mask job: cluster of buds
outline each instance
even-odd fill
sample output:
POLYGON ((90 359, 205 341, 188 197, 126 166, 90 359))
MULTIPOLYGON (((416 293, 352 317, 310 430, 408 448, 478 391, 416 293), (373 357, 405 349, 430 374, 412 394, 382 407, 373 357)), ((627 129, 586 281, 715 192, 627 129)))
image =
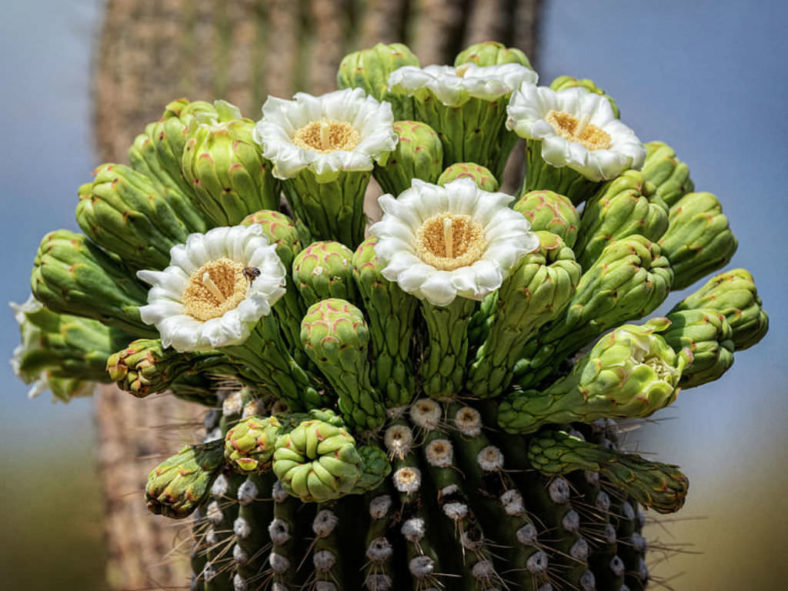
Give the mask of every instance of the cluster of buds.
POLYGON ((64 399, 90 391, 95 382, 112 382, 138 398, 168 392, 211 409, 206 438, 161 463, 149 476, 145 497, 150 511, 175 518, 196 514, 192 588, 206 590, 470 589, 474 590, 643 589, 648 582, 640 506, 666 514, 682 507, 689 481, 677 468, 617 450, 616 420, 646 418, 675 401, 680 391, 719 379, 731 366, 736 352, 758 343, 769 326, 751 276, 742 269, 720 273, 663 317, 647 319, 669 295, 726 266, 738 246, 715 195, 695 191, 687 167, 664 142, 643 143, 621 119, 617 103, 591 81, 562 77, 544 87, 522 51, 490 42, 470 46, 451 65, 422 65, 404 44, 380 45, 346 56, 337 74, 339 89, 326 95, 268 99, 256 123, 227 103, 176 101, 133 142, 128 165, 104 164, 80 190, 76 217, 83 234, 58 229, 44 237, 34 262, 31 302, 14 307, 23 337, 13 362, 21 378, 64 399), (502 170, 519 138, 524 138, 527 169, 514 195, 500 191, 502 170), (373 176, 386 193, 378 199, 383 217, 369 225, 363 202, 373 176))

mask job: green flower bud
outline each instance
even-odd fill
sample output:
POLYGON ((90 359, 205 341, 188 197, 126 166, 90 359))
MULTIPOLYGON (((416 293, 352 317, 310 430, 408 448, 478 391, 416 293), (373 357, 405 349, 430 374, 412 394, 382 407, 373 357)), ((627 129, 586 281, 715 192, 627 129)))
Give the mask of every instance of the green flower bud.
POLYGON ((137 339, 124 348, 112 354, 106 361, 106 371, 119 388, 140 398, 168 390, 175 380, 187 373, 194 374, 207 371, 232 375, 236 373, 225 356, 217 351, 208 351, 192 353, 179 353, 171 348, 163 349, 160 339, 137 339))
POLYGON ((682 371, 686 363, 686 358, 676 354, 658 333, 665 331, 670 323, 665 318, 652 320, 644 326, 625 325, 602 337, 587 354, 577 362, 569 375, 556 381, 544 390, 514 391, 507 395, 499 405, 498 423, 504 430, 515 433, 532 433, 545 424, 569 423, 575 421, 589 423, 601 418, 623 418, 646 417, 667 406, 675 400, 682 371))
POLYGON ((356 447, 355 439, 344 429, 316 420, 310 420, 302 423, 290 432, 278 437, 273 456, 273 470, 282 485, 290 494, 299 498, 304 502, 321 502, 337 498, 353 492, 362 477, 363 460, 356 447))
POLYGON ((224 442, 224 455, 226 460, 233 468, 242 473, 267 471, 270 467, 270 461, 274 453, 275 444, 283 429, 279 420, 275 417, 267 417, 251 416, 240 421, 233 427, 227 431, 224 442))
POLYGON ((546 231, 558 235, 569 248, 573 248, 577 239, 578 232, 580 225, 580 217, 577 211, 568 198, 552 191, 544 190, 537 190, 526 193, 515 204, 513 209, 523 214, 530 221, 532 231, 546 231))
POLYGON ((34 296, 52 311, 96 319, 105 324, 119 328, 134 336, 156 336, 156 330, 141 321, 138 307, 146 302, 147 291, 124 266, 119 259, 102 251, 84 236, 67 230, 58 230, 48 234, 43 238, 36 256, 31 277, 31 285, 34 296))
POLYGON ((362 88, 369 95, 380 101, 386 101, 391 104, 395 120, 414 120, 413 102, 411 98, 393 94, 389 91, 388 80, 390 73, 403 66, 420 66, 418 58, 403 44, 396 43, 387 45, 380 43, 371 48, 358 51, 345 55, 340 64, 337 76, 338 88, 362 88))
POLYGON ((720 274, 710 279, 703 287, 680 302, 671 310, 671 314, 681 311, 694 309, 713 310, 722 314, 732 329, 732 337, 736 350, 744 350, 758 343, 768 331, 769 319, 762 307, 752 275, 744 269, 735 269, 720 274))
POLYGON ((656 241, 665 234, 668 227, 668 208, 641 173, 635 170, 627 170, 615 179, 604 184, 596 194, 586 203, 581 222, 578 240, 574 248, 580 264, 585 268, 590 267, 607 245, 612 241, 638 234, 652 241, 656 241))
POLYGON ((655 141, 644 144, 647 154, 641 172, 647 180, 655 185, 657 193, 670 208, 687 193, 694 191, 694 185, 690 178, 690 174, 688 166, 677 158, 674 150, 664 142, 655 141))
POLYGON ((350 426, 363 430, 375 429, 385 421, 385 408, 378 393, 372 387, 369 376, 369 364, 367 354, 369 332, 362 312, 347 301, 339 299, 327 299, 311 305, 302 321, 301 340, 308 356, 322 372, 337 393, 339 410, 350 426))
POLYGON ((603 251, 592 267, 585 271, 569 304, 561 316, 525 346, 515 370, 520 386, 530 387, 538 384, 556 370, 561 362, 578 351, 600 334, 628 320, 646 316, 662 303, 669 292, 673 274, 666 258, 660 255, 659 246, 638 235, 611 242, 603 251))
POLYGON ((659 241, 663 253, 668 259, 674 272, 673 290, 684 289, 706 275, 723 267, 730 261, 738 246, 738 242, 729 227, 729 223, 717 198, 712 193, 688 193, 673 205, 670 210, 668 230, 659 241))
POLYGON ((465 63, 473 63, 479 66, 487 66, 500 65, 508 63, 517 63, 532 68, 530 62, 525 54, 520 50, 516 48, 507 48, 503 44, 493 41, 488 41, 470 45, 458 54, 455 59, 454 66, 459 66, 465 63))
MULTIPOLYGON (((263 228, 264 234, 268 239, 270 243, 276 245, 276 252, 286 269, 291 269, 296 255, 300 252, 304 242, 297 226, 288 216, 280 212, 271 210, 261 210, 247 216, 241 221, 241 225, 260 224, 263 228)), ((285 293, 274 306, 273 310, 277 317, 282 328, 286 340, 292 351, 296 360, 300 365, 304 365, 306 361, 301 348, 300 337, 300 323, 306 310, 305 306, 298 293, 292 276, 289 272, 286 276, 285 293)))
POLYGON ((461 178, 469 178, 475 182, 482 190, 489 192, 494 192, 498 191, 499 183, 488 169, 474 163, 456 163, 446 168, 437 180, 437 185, 444 186, 454 180, 461 178))
POLYGON ((373 174, 385 193, 389 193, 395 196, 410 187, 412 179, 417 178, 430 183, 435 183, 441 173, 443 162, 443 146, 436 132, 425 123, 414 121, 396 121, 393 127, 399 138, 396 148, 389 156, 384 165, 376 165, 373 174))
POLYGON ((351 263, 353 252, 349 248, 338 242, 328 241, 319 241, 311 244, 296 256, 293 263, 293 278, 296 287, 306 305, 310 306, 324 299, 333 298, 340 298, 351 302, 356 300, 355 285, 352 276, 352 267, 351 263))
POLYGON ((221 440, 205 444, 185 447, 177 454, 167 459, 151 471, 148 477, 145 493, 148 510, 155 514, 160 514, 177 519, 187 517, 204 501, 208 494, 212 483, 218 475, 224 459, 221 440))
POLYGON ((620 118, 620 112, 618 107, 613 98, 600 88, 590 79, 578 79, 567 75, 563 75, 554 79, 550 85, 550 88, 557 91, 570 88, 581 87, 593 93, 607 98, 612 108, 614 114, 616 118, 620 118))
POLYGON ((94 320, 52 312, 31 296, 23 305, 11 304, 20 329, 21 343, 15 348, 11 363, 14 372, 25 384, 34 384, 29 393, 30 397, 34 397, 49 389, 56 398, 66 402, 73 397, 92 394, 96 382, 108 382, 103 367, 113 348, 125 343, 130 337, 118 329, 110 328, 94 320))
POLYGON ((79 188, 79 201, 76 211, 77 222, 88 237, 102 247, 119 255, 126 263, 135 268, 162 269, 170 263, 170 247, 185 242, 191 230, 153 185, 147 177, 126 166, 115 164, 107 164, 97 167, 95 179, 79 188))
POLYGON ((541 472, 549 476, 565 474, 578 470, 583 470, 600 473, 612 484, 643 505, 663 514, 676 512, 683 506, 688 490, 688 478, 679 471, 677 466, 648 461, 635 454, 626 454, 595 445, 561 431, 547 431, 531 439, 528 452, 529 460, 532 466, 541 472))
POLYGON ((201 210, 216 225, 237 225, 248 215, 262 209, 275 210, 279 207, 280 182, 272 176, 270 163, 263 158, 260 147, 251 137, 255 124, 246 118, 222 123, 201 123, 189 130, 183 153, 182 168, 186 180, 192 183, 193 190, 191 195, 194 206, 201 210))
POLYGON ((202 122, 218 123, 240 119, 241 115, 237 108, 224 101, 216 101, 212 104, 204 101, 189 102, 185 99, 179 99, 168 104, 160 120, 146 125, 145 134, 138 135, 129 151, 129 158, 132 168, 149 178, 189 228, 191 232, 204 232, 213 225, 209 223, 200 210, 194 207, 191 202, 194 195, 191 183, 185 179, 181 167, 188 130, 202 122))
POLYGON ((412 399, 415 391, 415 373, 411 351, 415 314, 418 307, 418 300, 402 291, 396 283, 389 282, 381 275, 381 267, 374 249, 377 239, 371 236, 357 248, 352 259, 354 277, 368 316, 371 353, 371 380, 375 387, 384 394, 387 406, 394 407, 405 405, 412 399))
POLYGON ((734 343, 732 339, 732 329, 723 315, 715 310, 705 309, 689 309, 671 313, 667 317, 671 322, 671 326, 663 336, 668 344, 678 353, 688 355, 689 363, 682 373, 681 386, 686 388, 700 385, 718 379, 730 368, 734 360, 734 343))
POLYGON ((477 351, 475 360, 469 369, 466 388, 476 396, 486 398, 498 396, 511 382, 514 366, 525 343, 544 325, 558 316, 569 302, 581 275, 581 267, 575 262, 573 253, 558 236, 545 232, 536 232, 541 245, 538 250, 525 256, 513 272, 504 282, 498 292, 498 304, 491 323, 488 337, 477 351))

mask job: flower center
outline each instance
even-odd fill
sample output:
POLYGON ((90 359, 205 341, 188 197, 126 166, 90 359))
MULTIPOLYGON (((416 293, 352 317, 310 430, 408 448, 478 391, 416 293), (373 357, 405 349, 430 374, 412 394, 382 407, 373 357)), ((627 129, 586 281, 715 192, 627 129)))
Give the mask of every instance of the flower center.
POLYGON ((244 275, 244 268, 242 264, 223 257, 205 264, 192 274, 183 295, 183 303, 187 314, 198 320, 203 321, 223 316, 227 312, 236 308, 246 295, 249 283, 249 279, 244 275))
POLYGON ((661 359, 655 356, 651 356, 644 359, 642 363, 652 368, 661 380, 668 381, 668 378, 672 377, 674 370, 661 359))
POLYGON ((440 270, 453 270, 460 267, 469 266, 481 258, 487 245, 481 224, 472 220, 469 215, 458 215, 443 213, 428 218, 418 231, 416 249, 421 259, 426 263, 440 270))
POLYGON ((361 139, 359 133, 349 122, 323 119, 311 122, 296 131, 292 140, 294 144, 304 149, 317 151, 323 153, 329 153, 339 150, 350 151, 357 147, 361 139))
POLYGON ((553 128, 558 135, 570 141, 579 143, 589 150, 609 149, 611 142, 611 138, 609 134, 600 128, 594 125, 589 123, 590 118, 588 115, 584 115, 579 119, 572 114, 550 110, 545 119, 553 128))

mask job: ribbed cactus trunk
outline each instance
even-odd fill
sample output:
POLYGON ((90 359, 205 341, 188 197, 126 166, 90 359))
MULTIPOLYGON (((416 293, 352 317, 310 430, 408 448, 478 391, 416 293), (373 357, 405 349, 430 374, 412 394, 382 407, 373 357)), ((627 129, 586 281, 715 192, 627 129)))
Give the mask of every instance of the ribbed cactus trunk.
MULTIPOLYGON (((96 58, 94 86, 96 143, 99 161, 123 162, 136 133, 160 116, 162 106, 178 95, 194 100, 222 97, 239 107, 245 115, 256 118, 266 95, 288 97, 299 89, 319 94, 336 88, 336 71, 343 54, 379 43, 404 42, 411 46, 423 63, 449 63, 461 48, 478 41, 495 40, 524 50, 533 60, 539 16, 539 0, 287 0, 109 0, 96 58)), ((169 396, 141 402, 108 386, 97 400, 96 407, 101 449, 101 464, 107 495, 107 540, 110 554, 109 579, 114 588, 181 587, 187 579, 186 551, 178 552, 176 530, 166 522, 148 514, 140 497, 152 459, 172 453, 178 442, 163 438, 157 426, 179 424, 183 441, 192 440, 188 427, 197 427, 196 416, 182 416, 186 406, 169 396)), ((519 166, 514 166, 512 179, 517 179, 519 166)), ((516 180, 503 184, 512 188, 516 180)), ((512 153, 521 158, 522 149, 512 153)))

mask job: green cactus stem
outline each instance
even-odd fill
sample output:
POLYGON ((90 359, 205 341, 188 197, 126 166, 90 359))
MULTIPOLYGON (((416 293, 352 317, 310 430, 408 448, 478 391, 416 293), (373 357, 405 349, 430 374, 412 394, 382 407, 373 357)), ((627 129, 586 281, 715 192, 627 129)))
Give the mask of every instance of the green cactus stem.
POLYGON ((497 397, 508 387, 512 379, 514 367, 525 344, 541 327, 558 316, 569 302, 581 275, 580 266, 575 262, 573 253, 557 235, 539 231, 540 250, 525 256, 510 276, 505 280, 498 293, 498 305, 494 313, 487 338, 478 350, 468 372, 466 387, 468 391, 481 398, 497 397))
POLYGON ((402 291, 398 286, 384 278, 374 248, 377 240, 371 236, 359 246, 352 257, 353 275, 367 313, 371 353, 370 377, 375 388, 384 394, 385 404, 390 407, 402 406, 410 402, 415 392, 415 369, 411 352, 415 317, 418 306, 418 300, 402 291))
POLYGON ((308 356, 323 373, 337 394, 339 409, 351 426, 364 430, 373 430, 381 426, 385 419, 385 411, 380 394, 372 387, 369 376, 370 370, 367 354, 369 332, 362 312, 347 301, 339 299, 328 299, 312 304, 302 322, 301 340, 308 356))

